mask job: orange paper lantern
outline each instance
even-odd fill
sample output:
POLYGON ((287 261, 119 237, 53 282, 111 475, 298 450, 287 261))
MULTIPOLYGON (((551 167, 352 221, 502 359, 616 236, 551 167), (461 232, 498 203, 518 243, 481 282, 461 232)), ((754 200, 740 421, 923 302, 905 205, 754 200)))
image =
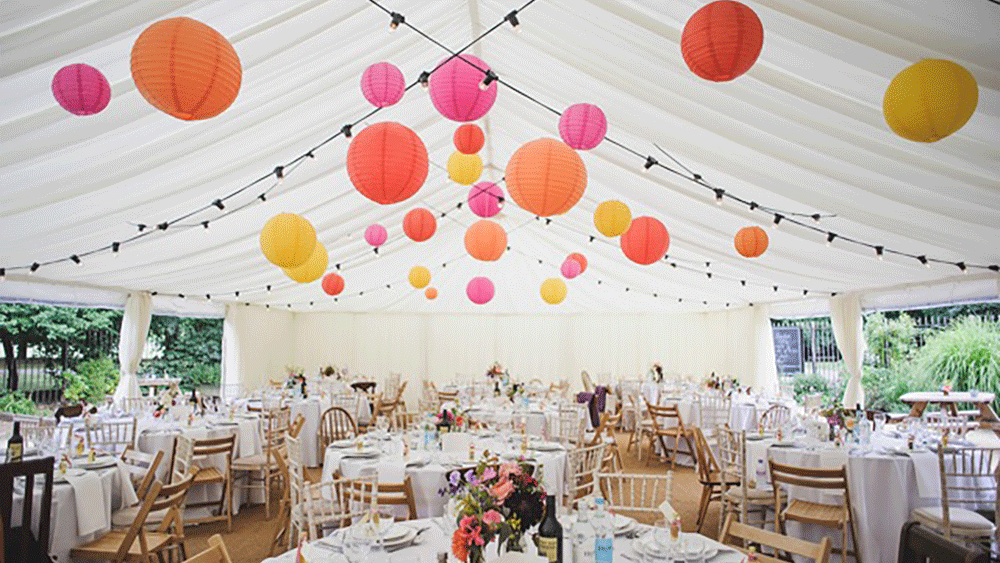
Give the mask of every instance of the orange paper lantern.
POLYGON ((429 301, 435 299, 438 295, 438 289, 431 287, 427 287, 424 292, 425 296, 429 301))
POLYGON ((735 236, 734 241, 735 248, 740 255, 749 258, 753 258, 761 256, 768 249, 769 239, 765 230, 757 226, 749 226, 739 230, 735 236))
POLYGON ((568 256, 568 258, 577 261, 580 265, 580 272, 581 274, 587 270, 588 262, 585 256, 579 253, 573 253, 568 256))
POLYGON ((458 151, 464 154, 474 154, 481 150, 485 141, 484 133, 476 124, 464 124, 457 128, 453 136, 453 141, 455 146, 458 151))
POLYGON ((362 195, 380 204, 389 204, 401 202, 414 195, 424 183, 429 170, 428 153, 422 140, 410 128, 394 122, 380 122, 364 129, 354 137, 348 150, 346 164, 351 182, 362 195))
POLYGON ((345 284, 344 280, 338 273, 328 273, 323 279, 321 283, 323 291, 329 295, 334 296, 339 295, 344 290, 345 284))
POLYGON ((763 45, 763 27, 755 12, 744 4, 730 0, 718 0, 701 7, 686 23, 681 38, 681 50, 684 61, 692 72, 704 79, 717 82, 730 81, 747 72, 757 60, 763 45))
POLYGON ((620 237, 620 246, 625 255, 632 261, 642 265, 649 265, 663 258, 669 247, 670 238, 666 227, 657 219, 649 217, 640 217, 633 220, 628 230, 620 237))
POLYGON ((583 161, 576 152, 563 142, 548 137, 523 144, 511 158, 506 167, 505 178, 511 196, 520 207, 536 215, 545 217, 565 213, 575 205, 582 196, 587 184, 587 173, 583 161))
POLYGON ((408 237, 416 242, 422 242, 427 240, 436 232, 436 220, 432 213, 426 209, 422 208, 417 208, 410 211, 404 216, 403 227, 404 232, 408 237))
POLYGON ((175 17, 156 22, 143 31, 134 43, 131 53, 131 72, 137 89, 150 104, 169 115, 185 120, 199 120, 213 117, 225 111, 237 97, 241 86, 242 70, 238 55, 226 38, 209 26, 187 17, 175 17))
POLYGON ((470 226, 466 232, 464 240, 467 251, 473 258, 484 261, 494 261, 500 258, 506 249, 507 243, 507 236, 503 227, 493 221, 481 220, 470 226))

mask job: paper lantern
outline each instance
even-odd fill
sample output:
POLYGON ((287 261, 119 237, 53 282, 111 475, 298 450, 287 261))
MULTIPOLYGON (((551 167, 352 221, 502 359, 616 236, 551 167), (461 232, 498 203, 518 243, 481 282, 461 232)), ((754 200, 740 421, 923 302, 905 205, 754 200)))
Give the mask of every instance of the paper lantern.
POLYGON ((328 265, 328 254, 324 246, 318 242, 315 246, 312 254, 304 264, 294 268, 284 268, 283 270, 288 277, 299 283, 309 283, 320 278, 326 270, 328 265))
POLYGON ((389 204, 401 202, 414 195, 424 183, 429 170, 428 155, 425 145, 413 131, 401 124, 390 122, 380 122, 365 128, 353 138, 348 150, 346 163, 348 174, 352 183, 361 194, 379 204, 389 204))
POLYGON ((763 45, 763 28, 757 14, 744 4, 730 0, 718 0, 704 6, 694 13, 685 25, 681 38, 681 51, 684 61, 692 72, 704 79, 717 82, 730 81, 747 72, 757 60, 763 45))
POLYGON ((453 141, 455 146, 458 151, 464 154, 474 154, 479 152, 483 147, 485 140, 484 134, 480 128, 474 124, 464 124, 457 128, 453 136, 453 141))
POLYGON ((630 210, 627 205, 620 201, 610 200, 600 204, 595 211, 594 216, 594 225, 600 233, 608 237, 616 237, 627 231, 631 223, 632 218, 630 210))
POLYGON ((565 299, 567 292, 567 286, 561 279, 555 278, 550 278, 543 282, 540 289, 541 297, 546 303, 554 305, 561 303, 565 299))
POLYGON ((468 198, 469 208, 475 215, 486 218, 493 217, 501 211, 504 198, 502 188, 491 182, 481 182, 473 185, 470 190, 468 198))
POLYGON ((403 223, 404 233, 411 239, 416 242, 422 242, 428 240, 436 232, 436 220, 433 214, 425 208, 417 208, 410 211, 405 215, 403 223))
POLYGON ((426 287, 431 282, 431 273, 426 267, 420 266, 416 266, 410 269, 408 278, 410 283, 414 288, 419 289, 426 287))
POLYGON ((580 103, 571 106, 564 111, 559 120, 558 126, 561 138, 571 148, 579 150, 587 150, 595 148, 603 139, 607 130, 607 122, 603 111, 594 104, 580 103))
POLYGON ((580 274, 586 271, 588 264, 588 262, 585 256, 579 253, 573 253, 568 256, 568 258, 577 261, 580 265, 580 274))
POLYGON ((370 65, 364 72, 361 78, 361 86, 363 97, 376 107, 387 107, 395 104, 400 101, 404 94, 406 86, 402 72, 395 66, 387 62, 381 62, 370 65))
POLYGON ((765 230, 757 226, 742 227, 734 237, 734 246, 738 253, 747 258, 753 258, 761 256, 768 249, 769 239, 765 230))
POLYGON ((344 279, 339 275, 335 273, 329 273, 323 277, 323 279, 321 283, 323 291, 327 294, 333 296, 339 295, 344 290, 345 284, 344 279))
POLYGON ((620 238, 620 246, 625 255, 632 261, 642 265, 649 265, 663 258, 669 247, 670 238, 666 227, 657 219, 649 217, 639 217, 632 221, 630 227, 620 238))
POLYGON ((242 75, 241 63, 235 50, 225 37, 209 26, 187 17, 174 17, 156 22, 141 33, 132 47, 131 56, 131 74, 138 90, 151 105, 170 115, 183 120, 199 120, 213 117, 225 111, 235 100, 240 90, 242 75))
POLYGON ((456 151, 449 158, 447 165, 448 174, 450 179, 462 185, 469 185, 478 180, 482 172, 483 167, 481 158, 476 154, 466 154, 456 151))
POLYGON ((523 144, 511 158, 506 167, 505 177, 510 195, 519 206, 536 215, 546 217, 564 213, 573 207, 582 196, 587 184, 587 174, 583 161, 576 152, 563 142, 553 139, 543 138, 523 144))
POLYGON ((374 247, 378 247, 385 243, 388 237, 386 229, 382 226, 378 224, 373 224, 366 228, 364 235, 366 242, 374 247))
POLYGON ((562 264, 560 270, 563 276, 568 279, 572 279, 578 276, 582 271, 580 263, 573 259, 567 258, 562 264))
POLYGON ((111 88, 105 76, 97 69, 87 64, 79 63, 63 67, 54 75, 51 85, 52 92, 59 105, 74 115, 84 116, 97 114, 107 107, 110 100, 111 88))
POLYGON ((464 240, 467 252, 474 258, 483 261, 494 261, 500 258, 506 249, 507 243, 507 236, 503 227, 493 221, 485 220, 480 220, 469 227, 466 232, 464 240))
POLYGON ((437 298, 438 294, 438 289, 431 287, 427 287, 424 292, 425 297, 429 300, 433 300, 437 298))
POLYGON ((962 128, 975 112, 978 102, 978 87, 975 79, 965 68, 951 61, 932 59, 925 59, 905 69, 895 76, 884 94, 883 111, 886 122, 900 137, 917 142, 934 142, 950 135, 962 128))
POLYGON ((489 302, 494 297, 495 289, 493 283, 487 277, 474 277, 467 285, 466 292, 468 297, 473 303, 481 305, 489 302))
POLYGON ((317 242, 315 229, 308 220, 298 215, 290 213, 281 213, 268 220, 261 231, 259 238, 259 242, 262 252, 269 261, 280 268, 292 268, 300 266, 306 262, 312 254, 317 242))
POLYGON ((447 60, 429 77, 429 90, 433 105, 445 118, 460 122, 474 121, 484 116, 494 104, 497 96, 497 82, 493 81, 485 91, 479 88, 486 75, 484 71, 490 70, 490 66, 475 56, 464 54, 447 60))

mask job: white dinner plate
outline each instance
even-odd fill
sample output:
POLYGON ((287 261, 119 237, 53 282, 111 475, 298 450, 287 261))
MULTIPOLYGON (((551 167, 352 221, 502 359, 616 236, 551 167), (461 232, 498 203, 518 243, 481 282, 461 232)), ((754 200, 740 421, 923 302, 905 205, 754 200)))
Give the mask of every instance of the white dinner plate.
POLYGON ((789 441, 782 441, 780 442, 775 442, 771 444, 772 447, 785 448, 791 448, 799 446, 797 443, 789 441))
MULTIPOLYGON (((391 518, 380 518, 378 526, 387 545, 398 541, 406 536, 413 529, 394 522, 391 518)), ((351 533, 357 537, 369 537, 372 539, 378 539, 378 533, 370 522, 364 524, 356 524, 351 526, 351 533)))
POLYGON ((74 468, 91 469, 99 469, 115 466, 115 457, 110 455, 100 455, 102 456, 97 456, 93 462, 88 461, 88 457, 76 458, 71 461, 74 468))
POLYGON ((75 467, 66 468, 68 469, 65 474, 56 469, 53 474, 53 483, 60 483, 67 482, 66 476, 78 477, 83 475, 87 472, 83 469, 75 467))
MULTIPOLYGON (((681 532, 678 544, 682 550, 681 554, 685 560, 701 558, 708 561, 719 553, 718 547, 707 538, 698 534, 681 532)), ((633 542, 633 548, 637 553, 654 555, 667 553, 667 548, 657 541, 657 534, 670 534, 665 530, 654 530, 654 532, 647 534, 642 538, 633 542)))
POLYGON ((344 439, 342 440, 338 440, 331 442, 330 446, 337 448, 343 448, 352 447, 356 445, 356 441, 352 439, 344 439))
POLYGON ((636 522, 635 519, 619 514, 614 514, 614 521, 615 527, 617 531, 621 531, 632 526, 636 522))
POLYGON ((372 458, 377 457, 382 454, 379 449, 371 447, 367 447, 360 450, 355 449, 345 450, 341 453, 342 457, 353 458, 372 458))

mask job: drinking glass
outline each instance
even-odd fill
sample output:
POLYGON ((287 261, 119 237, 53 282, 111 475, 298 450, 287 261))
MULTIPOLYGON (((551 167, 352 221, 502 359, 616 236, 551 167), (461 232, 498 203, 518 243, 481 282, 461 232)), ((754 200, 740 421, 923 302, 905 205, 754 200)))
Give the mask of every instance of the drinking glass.
POLYGON ((879 412, 874 414, 874 425, 876 434, 882 432, 887 421, 887 417, 885 413, 879 412))
POLYGON ((349 563, 360 563, 368 558, 372 545, 372 539, 365 534, 361 533, 356 533, 352 530, 348 530, 344 535, 343 552, 349 563))

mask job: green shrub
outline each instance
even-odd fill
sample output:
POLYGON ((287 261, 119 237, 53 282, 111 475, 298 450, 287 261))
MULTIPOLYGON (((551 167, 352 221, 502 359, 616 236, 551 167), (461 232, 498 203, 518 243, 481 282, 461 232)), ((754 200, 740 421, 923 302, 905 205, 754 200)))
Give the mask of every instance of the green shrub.
POLYGON ((18 414, 33 415, 39 413, 33 401, 29 398, 27 394, 21 391, 3 391, 0 395, 0 412, 8 412, 18 414))
POLYGON ((825 407, 839 405, 846 386, 846 378, 842 377, 832 382, 825 377, 817 374, 792 374, 793 382, 793 391, 797 402, 801 403, 806 395, 819 394, 823 395, 823 403, 825 407))
POLYGON ((863 366, 863 372, 862 383, 866 393, 867 409, 898 413, 904 413, 909 411, 910 407, 899 401, 899 397, 911 391, 927 390, 930 384, 925 381, 915 379, 908 362, 890 367, 881 367, 863 366))
POLYGON ((969 316, 953 323, 946 329, 928 338, 925 344, 914 357, 913 366, 914 375, 936 387, 945 382, 950 382, 956 391, 975 389, 993 392, 1000 389, 1000 324, 969 316))
POLYGON ((897 318, 889 318, 880 312, 866 316, 864 323, 864 333, 871 363, 878 367, 889 367, 898 365, 907 361, 911 358, 916 348, 916 338, 918 330, 912 316, 902 312, 897 318))
POLYGON ((181 387, 186 390, 207 386, 213 386, 218 387, 221 382, 221 366, 218 364, 200 364, 192 366, 186 373, 180 374, 182 378, 181 387))
POLYGON ((64 385, 64 397, 70 402, 83 401, 94 404, 103 402, 106 395, 113 393, 119 378, 119 371, 109 356, 78 363, 75 372, 67 372, 63 373, 64 385))

